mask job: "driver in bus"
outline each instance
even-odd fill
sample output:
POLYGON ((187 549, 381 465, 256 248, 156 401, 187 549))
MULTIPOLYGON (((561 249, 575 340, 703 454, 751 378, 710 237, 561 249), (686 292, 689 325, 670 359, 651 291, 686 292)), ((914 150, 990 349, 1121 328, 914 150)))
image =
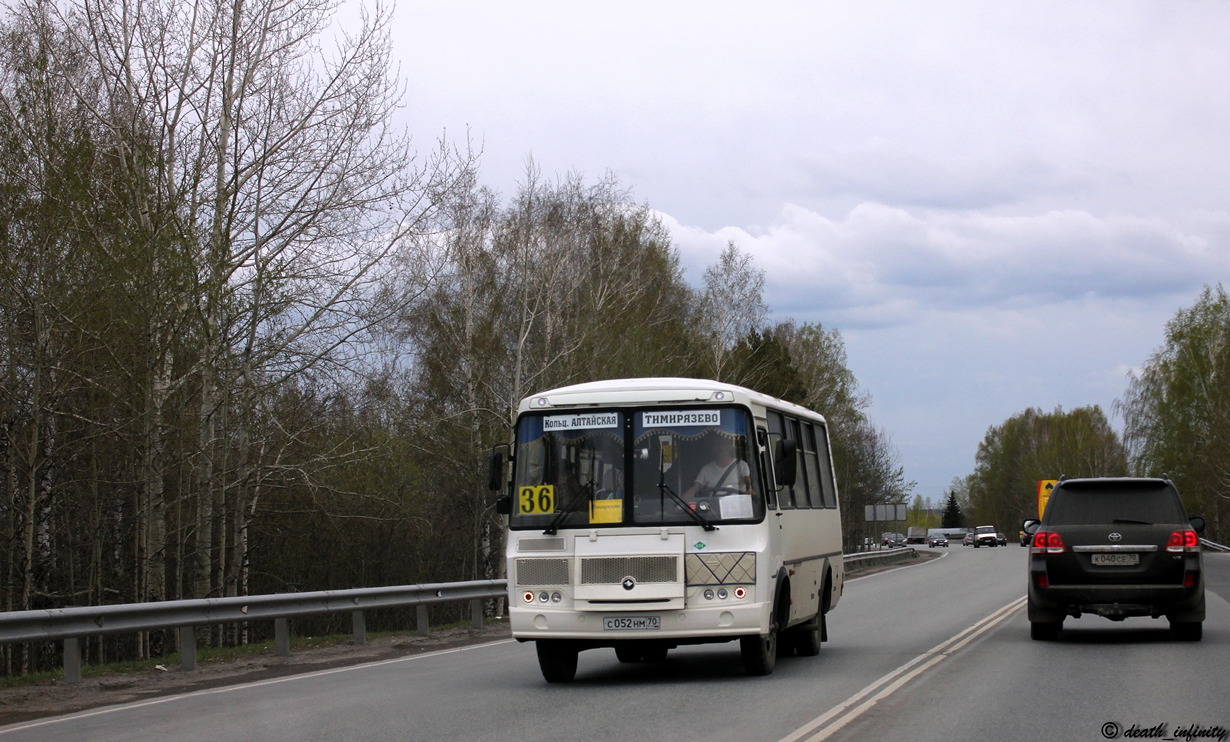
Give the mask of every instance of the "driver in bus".
POLYGON ((726 493, 752 493, 751 473, 749 465, 735 456, 735 440, 717 434, 710 440, 710 449, 712 460, 700 469, 693 484, 683 495, 684 500, 691 500, 698 496, 709 496, 726 493))

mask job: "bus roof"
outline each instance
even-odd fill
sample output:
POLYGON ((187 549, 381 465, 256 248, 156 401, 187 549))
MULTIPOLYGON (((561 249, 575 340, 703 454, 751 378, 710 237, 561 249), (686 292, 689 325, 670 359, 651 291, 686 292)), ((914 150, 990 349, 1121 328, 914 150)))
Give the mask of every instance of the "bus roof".
POLYGON ((519 412, 538 411, 561 407, 590 406, 616 406, 636 404, 664 404, 731 403, 754 404, 786 410, 816 418, 823 419, 821 415, 804 407, 738 385, 710 380, 675 377, 641 377, 587 382, 544 391, 529 396, 521 401, 519 412))

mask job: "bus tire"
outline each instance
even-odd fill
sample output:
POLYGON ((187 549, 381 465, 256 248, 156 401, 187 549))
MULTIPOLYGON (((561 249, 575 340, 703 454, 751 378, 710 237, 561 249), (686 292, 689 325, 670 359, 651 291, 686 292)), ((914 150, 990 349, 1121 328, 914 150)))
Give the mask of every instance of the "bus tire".
POLYGON ((740 638, 740 647, 746 674, 752 676, 763 676, 771 674, 776 663, 778 633, 775 626, 765 635, 744 636, 740 638))
POLYGON ((536 640, 536 646, 540 669, 546 681, 552 683, 572 681, 576 674, 579 650, 574 644, 565 640, 536 640))
POLYGON ((821 637, 824 614, 818 614, 812 619, 790 630, 792 646, 797 656, 810 657, 819 655, 822 646, 821 637))
MULTIPOLYGON (((770 617, 769 630, 767 634, 740 637, 740 647, 746 674, 753 676, 763 676, 771 674, 775 665, 779 649, 779 627, 785 625, 785 617, 778 615, 779 611, 786 610, 790 604, 790 586, 784 570, 779 570, 777 594, 770 617)), ((788 650, 788 646, 782 647, 783 651, 788 650)))

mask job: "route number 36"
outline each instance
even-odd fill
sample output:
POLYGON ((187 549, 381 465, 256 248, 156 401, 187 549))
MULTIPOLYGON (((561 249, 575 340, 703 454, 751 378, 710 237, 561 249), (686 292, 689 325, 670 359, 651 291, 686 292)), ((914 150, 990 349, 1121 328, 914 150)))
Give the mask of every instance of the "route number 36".
POLYGON ((519 513, 525 515, 549 514, 555 511, 555 497, 553 485, 542 485, 536 487, 532 486, 520 487, 518 495, 519 513))

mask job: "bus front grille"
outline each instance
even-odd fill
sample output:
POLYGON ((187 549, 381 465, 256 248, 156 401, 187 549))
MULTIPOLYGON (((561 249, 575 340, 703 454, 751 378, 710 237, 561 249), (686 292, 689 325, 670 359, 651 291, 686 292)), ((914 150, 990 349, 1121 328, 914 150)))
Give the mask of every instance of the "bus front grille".
POLYGON ((560 537, 549 538, 539 537, 526 537, 517 539, 517 549, 519 552, 532 551, 564 551, 566 547, 565 540, 560 537))
POLYGON ((516 560, 516 585, 521 586, 560 586, 569 584, 568 560, 559 558, 543 559, 536 559, 522 558, 516 560))
POLYGON ((619 584, 627 577, 632 577, 638 584, 678 582, 679 578, 678 567, 678 556, 646 556, 644 557, 594 557, 581 559, 580 585, 598 585, 619 584))

